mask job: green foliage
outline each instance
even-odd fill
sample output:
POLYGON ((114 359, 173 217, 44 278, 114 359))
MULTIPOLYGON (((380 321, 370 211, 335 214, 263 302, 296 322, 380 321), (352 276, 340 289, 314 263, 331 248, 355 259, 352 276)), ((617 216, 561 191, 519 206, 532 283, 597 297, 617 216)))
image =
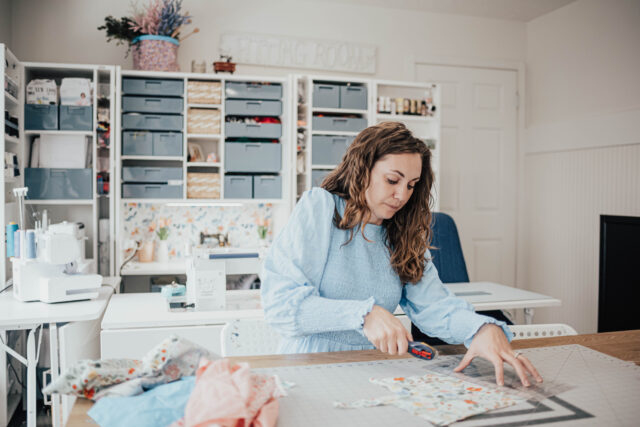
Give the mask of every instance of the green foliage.
POLYGON ((156 232, 157 235, 160 240, 167 240, 169 236, 169 227, 167 226, 163 226, 165 227, 160 227, 156 232))
POLYGON ((105 30, 106 32, 108 42, 115 40, 118 45, 126 43, 130 45, 132 40, 137 37, 143 34, 137 31, 132 28, 136 24, 128 17, 123 17, 119 20, 110 15, 105 18, 105 24, 96 28, 99 30, 105 30))

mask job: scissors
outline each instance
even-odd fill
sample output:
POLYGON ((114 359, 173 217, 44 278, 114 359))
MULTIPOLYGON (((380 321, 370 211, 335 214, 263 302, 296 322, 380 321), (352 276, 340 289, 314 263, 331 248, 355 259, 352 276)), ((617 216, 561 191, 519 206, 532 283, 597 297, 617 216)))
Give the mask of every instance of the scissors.
POLYGON ((423 342, 413 341, 409 341, 409 348, 408 350, 411 355, 417 358, 424 360, 431 360, 436 357, 437 353, 436 349, 423 342))

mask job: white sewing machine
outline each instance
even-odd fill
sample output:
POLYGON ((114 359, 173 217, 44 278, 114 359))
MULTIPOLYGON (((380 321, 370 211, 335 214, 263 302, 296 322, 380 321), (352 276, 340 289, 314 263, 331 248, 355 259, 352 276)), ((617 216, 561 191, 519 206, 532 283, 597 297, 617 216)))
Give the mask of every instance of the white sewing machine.
POLYGON ((251 250, 235 248, 220 248, 194 247, 191 255, 187 260, 186 304, 194 304, 195 311, 222 310, 226 309, 226 274, 233 274, 260 273, 260 258, 259 250, 251 250))
POLYGON ((36 253, 36 258, 27 258, 25 249, 26 243, 22 234, 20 244, 21 252, 20 257, 11 258, 13 265, 13 293, 15 298, 21 301, 42 301, 47 303, 91 299, 97 298, 102 281, 102 276, 95 274, 88 274, 92 264, 84 259, 84 231, 79 224, 64 222, 47 226, 44 220, 42 228, 35 229, 36 253))

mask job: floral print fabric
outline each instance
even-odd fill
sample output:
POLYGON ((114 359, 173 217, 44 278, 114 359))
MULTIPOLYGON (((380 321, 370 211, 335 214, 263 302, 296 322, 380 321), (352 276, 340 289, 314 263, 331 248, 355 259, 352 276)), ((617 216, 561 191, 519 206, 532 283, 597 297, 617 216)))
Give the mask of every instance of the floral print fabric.
POLYGON ((423 376, 386 378, 379 379, 371 378, 370 382, 384 387, 395 394, 372 399, 362 399, 350 403, 334 402, 334 406, 338 408, 363 408, 386 405, 392 405, 423 418, 436 425, 447 425, 474 415, 517 404, 525 400, 518 397, 514 397, 497 388, 491 388, 470 383, 454 377, 430 373, 423 376))
POLYGON ((215 360, 218 356, 199 346, 183 338, 172 335, 164 340, 150 351, 142 360, 127 359, 83 360, 77 362, 53 382, 43 389, 43 393, 48 394, 56 393, 65 394, 70 394, 95 400, 102 397, 112 395, 124 396, 138 394, 157 385, 174 381, 182 377, 194 375, 201 357, 215 360), (131 386, 122 386, 126 383, 131 386))

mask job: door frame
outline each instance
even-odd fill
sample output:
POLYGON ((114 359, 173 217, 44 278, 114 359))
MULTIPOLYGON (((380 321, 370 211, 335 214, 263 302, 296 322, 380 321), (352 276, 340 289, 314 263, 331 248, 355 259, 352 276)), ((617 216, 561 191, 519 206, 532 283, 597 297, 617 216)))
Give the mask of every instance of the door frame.
POLYGON ((525 151, 526 89, 526 69, 524 61, 472 58, 437 56, 411 56, 406 63, 407 70, 412 80, 416 79, 417 65, 433 65, 515 71, 517 79, 517 92, 516 96, 517 102, 516 145, 517 164, 516 185, 517 192, 516 213, 516 255, 515 276, 517 288, 525 288, 525 264, 524 243, 521 238, 525 233, 525 199, 524 195, 525 187, 524 179, 525 173, 525 151))

